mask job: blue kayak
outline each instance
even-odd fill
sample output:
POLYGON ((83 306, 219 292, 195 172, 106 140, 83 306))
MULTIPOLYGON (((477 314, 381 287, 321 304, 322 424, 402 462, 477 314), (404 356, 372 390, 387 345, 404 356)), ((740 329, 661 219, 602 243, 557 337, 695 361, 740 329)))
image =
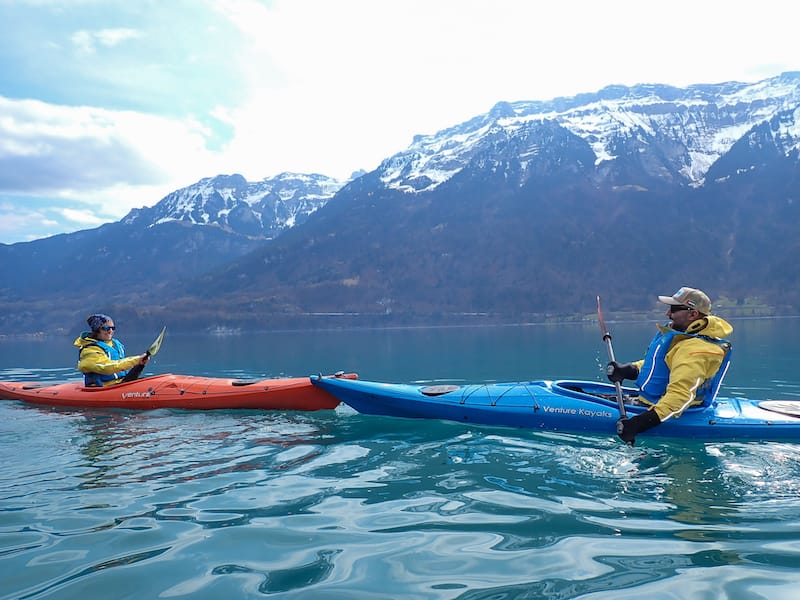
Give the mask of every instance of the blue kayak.
MULTIPOLYGON (((417 385, 312 377, 312 382, 362 414, 415 418, 440 419, 482 425, 513 427, 547 431, 614 435, 619 414, 615 387, 601 382, 569 380, 458 385, 417 385)), ((710 406, 687 409, 679 419, 671 419, 640 435, 718 440, 752 439, 777 441, 800 440, 800 401, 782 400, 752 400, 736 398, 717 398, 710 406)), ((646 410, 645 406, 633 404, 637 390, 622 387, 628 417, 646 410)))

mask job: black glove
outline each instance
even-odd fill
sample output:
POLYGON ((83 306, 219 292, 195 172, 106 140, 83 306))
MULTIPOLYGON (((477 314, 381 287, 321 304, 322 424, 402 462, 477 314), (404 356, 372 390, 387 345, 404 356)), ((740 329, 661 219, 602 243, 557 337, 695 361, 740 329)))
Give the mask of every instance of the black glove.
POLYGON ((616 424, 618 437, 633 447, 635 442, 635 436, 662 423, 654 410, 648 410, 630 418, 619 418, 616 424))
POLYGON ((621 364, 615 361, 612 361, 607 364, 606 373, 609 380, 614 383, 622 382, 624 379, 635 380, 639 374, 639 370, 637 366, 632 363, 625 363, 621 364))

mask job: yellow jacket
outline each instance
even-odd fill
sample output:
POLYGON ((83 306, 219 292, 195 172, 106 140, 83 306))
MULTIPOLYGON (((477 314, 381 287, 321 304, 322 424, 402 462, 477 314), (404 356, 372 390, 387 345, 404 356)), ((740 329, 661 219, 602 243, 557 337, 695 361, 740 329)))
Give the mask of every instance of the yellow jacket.
MULTIPOLYGON (((725 356, 725 351, 718 345, 693 337, 676 334, 664 359, 670 371, 666 392, 653 407, 661 422, 672 417, 678 418, 685 409, 700 402, 695 393, 704 382, 714 377, 720 367, 725 356)), ((733 331, 733 326, 720 317, 711 315, 692 322, 687 329, 686 333, 703 335, 718 339, 727 338, 733 331)), ((633 363, 641 370, 644 360, 633 363)), ((667 328, 659 325, 663 333, 667 328)))

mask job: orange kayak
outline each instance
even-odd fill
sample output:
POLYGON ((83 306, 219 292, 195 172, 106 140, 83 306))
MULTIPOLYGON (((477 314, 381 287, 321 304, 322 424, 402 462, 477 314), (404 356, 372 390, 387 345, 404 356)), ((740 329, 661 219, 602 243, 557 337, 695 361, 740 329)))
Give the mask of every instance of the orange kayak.
MULTIPOLYGON (((71 382, 58 384, 21 382, 0 382, 0 399, 22 401, 33 404, 55 406, 113 408, 148 410, 167 408, 199 410, 224 409, 257 409, 310 411, 335 408, 340 402, 327 391, 312 385, 309 377, 254 380, 200 377, 184 375, 162 374, 100 388, 96 387, 85 387, 82 382, 71 382)), ((349 379, 358 379, 356 374, 337 373, 326 377, 349 379)))

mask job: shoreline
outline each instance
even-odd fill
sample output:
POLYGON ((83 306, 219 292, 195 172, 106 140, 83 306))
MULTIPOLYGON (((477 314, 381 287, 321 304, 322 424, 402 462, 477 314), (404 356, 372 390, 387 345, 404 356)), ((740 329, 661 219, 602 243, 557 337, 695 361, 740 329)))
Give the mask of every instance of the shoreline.
MULTIPOLYGON (((547 316, 541 320, 531 321, 506 322, 500 321, 464 323, 436 323, 368 325, 345 324, 315 327, 311 326, 285 327, 267 327, 247 330, 233 329, 223 334, 217 333, 220 327, 216 324, 196 329, 173 329, 170 335, 204 335, 220 337, 235 337, 263 333, 274 333, 344 331, 389 331, 439 329, 452 329, 555 326, 596 325, 598 321, 596 315, 579 317, 574 316, 547 316)), ((644 313, 638 311, 629 313, 617 312, 605 315, 605 322, 610 323, 645 323, 651 321, 658 322, 664 318, 662 312, 644 313)), ((0 332, 0 343, 15 340, 38 341, 75 336, 64 328, 51 333, 39 332, 4 334, 0 332)), ((800 319, 800 315, 743 315, 739 316, 717 315, 728 320, 739 321, 800 319)))

